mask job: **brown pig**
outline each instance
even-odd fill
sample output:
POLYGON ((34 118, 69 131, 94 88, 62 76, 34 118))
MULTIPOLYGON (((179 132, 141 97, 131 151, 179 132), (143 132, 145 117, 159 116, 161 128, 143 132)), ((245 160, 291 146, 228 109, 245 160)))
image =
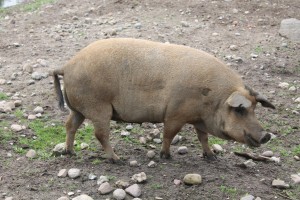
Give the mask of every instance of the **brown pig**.
POLYGON ((109 141, 110 127, 110 120, 134 123, 151 122, 155 123, 164 122, 163 142, 160 157, 170 158, 170 142, 186 123, 192 124, 195 128, 198 138, 202 145, 204 155, 209 159, 216 158, 208 144, 208 133, 221 138, 240 142, 256 147, 269 141, 270 135, 264 131, 255 116, 254 110, 258 101, 265 107, 275 108, 266 98, 244 85, 240 76, 216 58, 202 51, 181 45, 166 44, 136 39, 124 39, 109 39, 96 41, 83 49, 61 68, 53 71, 55 88, 59 99, 59 108, 64 109, 64 98, 71 112, 66 123, 66 153, 74 153, 73 144, 76 131, 85 119, 91 119, 95 129, 95 135, 102 145, 109 158, 113 161, 118 161, 119 157, 115 154, 109 141), (64 87, 63 94, 60 86, 58 75, 63 75, 64 87))

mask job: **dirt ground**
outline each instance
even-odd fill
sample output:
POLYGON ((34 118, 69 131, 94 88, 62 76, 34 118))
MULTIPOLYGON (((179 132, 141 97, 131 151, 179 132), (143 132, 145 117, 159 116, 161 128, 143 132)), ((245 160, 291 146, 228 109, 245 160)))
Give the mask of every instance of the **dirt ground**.
MULTIPOLYGON (((15 199, 56 199, 72 191, 77 195, 83 193, 87 194, 96 199, 112 198, 112 194, 100 196, 96 181, 87 180, 88 174, 105 175, 112 177, 111 184, 120 179, 130 181, 131 175, 144 171, 148 176, 147 182, 140 185, 142 189, 141 199, 191 199, 239 199, 247 193, 264 200, 275 199, 300 199, 300 185, 293 185, 290 175, 300 173, 300 161, 295 161, 294 156, 300 155, 299 120, 300 105, 294 101, 300 96, 300 45, 280 36, 278 32, 281 20, 288 18, 300 19, 299 0, 285 0, 275 1, 267 0, 253 1, 225 0, 215 1, 193 0, 184 1, 174 0, 90 0, 76 0, 72 1, 58 0, 41 6, 36 11, 23 10, 24 5, 9 8, 7 12, 0 14, 0 78, 9 82, 0 86, 0 92, 13 96, 17 93, 22 102, 21 110, 25 113, 30 113, 38 104, 43 107, 48 120, 64 121, 68 115, 58 110, 53 88, 52 77, 48 77, 29 85, 31 74, 22 70, 25 64, 38 63, 38 59, 47 60, 47 66, 35 65, 33 71, 45 72, 61 66, 79 50, 95 40, 113 37, 132 37, 186 45, 209 52, 227 63, 241 75, 246 83, 256 90, 262 92, 278 108, 274 111, 257 106, 257 116, 267 130, 277 136, 273 141, 256 149, 252 149, 230 141, 221 146, 227 151, 218 156, 217 162, 208 162, 202 158, 201 145, 196 140, 195 134, 189 126, 184 127, 183 134, 185 139, 171 147, 173 158, 169 160, 160 159, 157 154, 154 160, 159 164, 153 168, 146 167, 150 160, 145 155, 151 148, 147 145, 141 145, 127 142, 113 135, 112 140, 115 150, 125 161, 136 160, 141 164, 137 167, 131 167, 127 164, 122 166, 109 163, 103 160, 98 164, 92 163, 95 155, 86 149, 81 157, 54 157, 46 160, 38 159, 28 159, 22 154, 18 154, 8 142, 0 142, 0 198, 11 196, 15 199), (237 148, 241 151, 261 153, 271 149, 281 159, 280 163, 255 161, 256 167, 244 168, 238 165, 246 160, 233 154, 237 148), (173 179, 182 179, 186 173, 200 173, 203 179, 202 184, 193 186, 175 185, 173 179), (83 170, 79 179, 58 178, 57 173, 61 168, 75 168, 83 170), (291 188, 283 190, 272 187, 272 181, 278 178, 290 184, 291 188), (188 146, 189 154, 180 155, 175 152, 179 146, 188 146), (286 82, 295 87, 296 91, 278 87, 280 82, 286 82), (8 153, 13 154, 9 158, 8 153)), ((19 119, 9 113, 0 113, 0 122, 9 122, 9 127, 19 119)), ((103 154, 100 145, 97 154, 103 154)), ((156 144, 156 154, 161 146, 156 144)), ((126 124, 119 124, 121 128, 125 129, 126 124)), ((133 199, 128 194, 126 199, 133 199)), ((148 127, 142 127, 147 131, 148 127)))

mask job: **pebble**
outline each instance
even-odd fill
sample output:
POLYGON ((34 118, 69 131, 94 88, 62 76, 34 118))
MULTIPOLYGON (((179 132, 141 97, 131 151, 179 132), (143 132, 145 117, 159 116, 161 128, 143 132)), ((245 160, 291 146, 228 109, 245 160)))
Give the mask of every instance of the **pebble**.
POLYGON ((113 189, 109 183, 107 182, 105 182, 101 184, 98 190, 100 193, 101 194, 107 194, 113 191, 113 189))
POLYGON ((93 198, 85 194, 82 194, 74 198, 71 199, 73 200, 93 200, 93 198))
POLYGON ((21 132, 19 131, 23 130, 22 126, 17 124, 12 124, 11 127, 12 131, 17 132, 21 132))
POLYGON ((244 196, 239 199, 241 200, 253 200, 256 198, 252 195, 247 194, 247 195, 244 196))
POLYGON ((275 156, 271 157, 271 160, 277 163, 280 163, 280 157, 273 157, 275 156))
POLYGON ((72 196, 76 193, 72 192, 68 192, 68 194, 67 192, 68 196, 72 196))
POLYGON ((45 112, 44 111, 44 110, 41 106, 38 106, 32 111, 36 114, 45 112))
POLYGON ((135 160, 131 161, 130 160, 129 164, 131 167, 135 167, 138 166, 138 162, 135 160))
POLYGON ((175 185, 180 185, 181 184, 181 180, 175 179, 173 180, 175 181, 173 181, 175 185))
POLYGON ((147 157, 151 159, 155 157, 155 151, 151 150, 147 152, 147 157))
POLYGON ((300 157, 298 156, 294 156, 294 158, 296 161, 300 161, 300 157))
POLYGON ((6 82, 6 80, 4 79, 0 79, 0 85, 4 85, 6 82))
POLYGON ((60 177, 66 177, 68 173, 68 170, 66 169, 62 169, 58 172, 57 176, 60 177))
POLYGON ((129 125, 127 125, 125 129, 129 131, 133 129, 133 127, 130 123, 129 125))
POLYGON ((147 142, 145 137, 141 137, 140 136, 139 141, 141 144, 146 144, 146 142, 147 142))
POLYGON ((14 102, 12 102, 0 101, 0 112, 2 112, 7 113, 12 111, 15 107, 15 106, 14 102))
POLYGON ((290 187, 288 183, 287 185, 283 180, 277 179, 276 179, 272 181, 272 186, 280 189, 286 189, 290 187))
POLYGON ((36 151, 32 149, 31 149, 26 153, 26 157, 29 158, 35 158, 37 155, 36 151))
POLYGON ((300 103, 300 97, 299 97, 295 99, 294 102, 296 103, 300 103))
POLYGON ((294 182, 294 184, 300 184, 300 174, 293 174, 292 173, 291 178, 294 182))
POLYGON ((151 130, 149 135, 151 136, 149 137, 156 138, 160 138, 160 133, 159 129, 153 129, 154 130, 151 130))
POLYGON ((275 154, 271 151, 266 151, 262 153, 262 156, 269 157, 271 157, 275 154))
POLYGON ((122 130, 121 132, 121 136, 125 137, 130 136, 130 132, 122 130))
POLYGON ((219 36, 219 33, 214 32, 213 34, 212 32, 212 36, 219 36))
POLYGON ((134 184, 125 189, 125 191, 129 194, 134 197, 138 197, 141 196, 142 193, 141 190, 140 186, 138 184, 134 184))
POLYGON ((81 170, 76 168, 72 168, 68 170, 68 176, 73 179, 78 178, 81 174, 81 170))
POLYGON ((97 176, 93 174, 89 174, 88 177, 89 180, 96 180, 97 178, 97 176))
POLYGON ((86 143, 81 143, 80 148, 81 146, 81 150, 83 150, 89 148, 89 145, 86 143))
POLYGON ((188 185, 192 185, 201 184, 202 180, 202 179, 201 175, 197 174, 186 174, 183 179, 183 182, 188 185))
POLYGON ((295 86, 291 86, 291 88, 290 86, 288 90, 291 91, 296 91, 297 90, 295 86))
POLYGON ((221 145, 217 144, 213 144, 212 147, 212 149, 215 151, 213 152, 220 153, 224 151, 221 145))
POLYGON ((230 47, 230 50, 235 51, 239 50, 238 49, 237 45, 230 45, 229 49, 230 47))
POLYGON ((107 176, 100 176, 97 182, 98 185, 100 185, 104 183, 104 182, 108 182, 109 180, 107 176))
POLYGON ((248 160, 243 163, 245 167, 251 168, 257 165, 256 164, 256 163, 252 161, 254 160, 250 159, 248 160))
POLYGON ((239 12, 238 9, 234 9, 236 8, 232 9, 232 11, 235 15, 236 14, 239 12))
POLYGON ((181 136, 177 135, 173 138, 173 139, 171 143, 173 145, 174 145, 180 141, 181 140, 181 136))
POLYGON ((161 144, 162 142, 162 140, 158 138, 154 138, 153 141, 154 142, 158 144, 161 144))
POLYGON ((142 24, 138 22, 139 23, 135 23, 134 26, 136 29, 141 29, 142 28, 142 24))
POLYGON ((188 148, 185 146, 180 146, 177 151, 179 155, 180 154, 187 154, 188 152, 188 148))
POLYGON ((136 182, 139 183, 145 182, 147 179, 147 177, 145 173, 143 172, 142 172, 138 174, 134 174, 131 179, 136 182))
POLYGON ((113 198, 117 200, 121 200, 125 199, 126 195, 126 192, 122 189, 116 189, 113 193, 113 198))
POLYGON ((153 167, 157 166, 157 163, 153 161, 150 161, 147 166, 151 168, 155 168, 153 167))
MULTIPOLYGON (((65 196, 63 196, 57 199, 58 200, 69 200, 69 197, 65 196)), ((73 199, 74 199, 74 198, 73 197, 73 199)))
POLYGON ((134 200, 143 200, 139 198, 133 198, 135 199, 131 199, 134 200))
POLYGON ((15 107, 18 107, 22 105, 22 100, 15 100, 14 103, 15 107))
POLYGON ((278 86, 279 86, 279 87, 284 89, 289 87, 289 83, 285 82, 280 82, 278 86))
POLYGON ((13 197, 5 197, 5 199, 3 200, 13 200, 13 197))
POLYGON ((60 143, 56 145, 53 150, 52 150, 54 155, 62 155, 65 151, 65 143, 60 143))
POLYGON ((189 22, 184 21, 181 21, 180 23, 182 27, 188 27, 191 26, 187 23, 189 22))
POLYGON ((23 71, 25 72, 32 73, 33 72, 33 68, 31 64, 24 64, 22 68, 23 71))
POLYGON ((130 185, 129 182, 123 181, 124 180, 119 180, 115 183, 117 187, 122 188, 123 188, 123 189, 128 187, 130 185))
POLYGON ((42 73, 37 72, 33 72, 31 76, 32 79, 37 80, 41 80, 43 78, 42 73))

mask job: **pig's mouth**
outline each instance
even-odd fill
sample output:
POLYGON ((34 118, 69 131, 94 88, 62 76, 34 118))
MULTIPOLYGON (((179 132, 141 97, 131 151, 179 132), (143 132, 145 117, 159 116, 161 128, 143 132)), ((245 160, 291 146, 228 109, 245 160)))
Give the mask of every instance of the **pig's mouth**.
POLYGON ((244 137, 247 145, 254 147, 259 147, 260 145, 261 144, 254 139, 252 137, 249 133, 248 135, 244 130, 244 137))

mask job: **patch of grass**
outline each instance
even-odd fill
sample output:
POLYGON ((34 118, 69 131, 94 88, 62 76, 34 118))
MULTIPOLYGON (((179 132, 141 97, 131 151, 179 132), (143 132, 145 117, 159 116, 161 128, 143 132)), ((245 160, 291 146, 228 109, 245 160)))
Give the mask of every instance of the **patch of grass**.
POLYGON ((218 138, 213 136, 210 136, 208 139, 208 141, 209 145, 216 144, 223 145, 227 144, 227 141, 223 139, 218 138))
POLYGON ((238 192, 237 188, 233 187, 229 187, 224 185, 221 185, 220 188, 221 191, 227 195, 232 196, 230 197, 234 197, 237 196, 238 192))
POLYGON ((94 159, 92 162, 92 164, 97 165, 99 165, 102 161, 99 159, 94 159))
POLYGON ((12 140, 14 136, 11 130, 7 129, 4 129, 4 127, 8 127, 9 126, 8 122, 4 121, 3 121, 1 122, 0 123, 0 144, 3 144, 10 140, 12 140))
POLYGON ((300 156, 300 145, 298 145, 292 149, 293 156, 294 155, 300 156))
POLYGON ((4 93, 0 92, 0 100, 8 100, 10 98, 4 93))
POLYGON ((163 187, 163 185, 158 183, 155 183, 150 186, 152 189, 162 189, 163 187))
POLYGON ((37 10, 42 6, 46 4, 49 4, 55 2, 55 0, 36 0, 34 1, 33 1, 27 4, 24 4, 23 8, 22 9, 22 10, 27 11, 33 11, 37 10))
POLYGON ((14 114, 18 119, 22 119, 24 114, 24 112, 20 109, 16 109, 18 110, 15 110, 14 114))
POLYGON ((260 46, 256 46, 258 47, 255 47, 254 51, 259 54, 259 53, 263 52, 263 48, 260 46))
POLYGON ((135 138, 128 136, 124 136, 126 137, 122 137, 123 140, 128 143, 135 144, 140 144, 138 140, 135 138))

